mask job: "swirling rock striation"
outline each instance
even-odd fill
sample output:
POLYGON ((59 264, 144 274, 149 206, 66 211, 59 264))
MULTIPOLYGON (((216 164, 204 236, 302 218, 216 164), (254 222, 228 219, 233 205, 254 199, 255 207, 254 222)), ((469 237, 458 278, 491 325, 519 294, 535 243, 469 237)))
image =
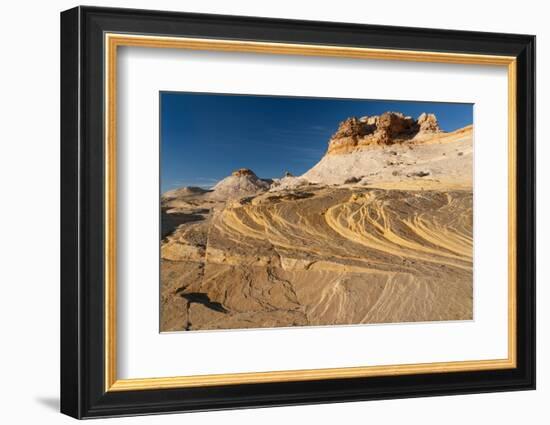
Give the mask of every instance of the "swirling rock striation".
POLYGON ((472 269, 473 261, 472 126, 448 133, 442 132, 434 114, 421 114, 416 120, 393 111, 379 116, 347 119, 343 122, 329 142, 326 155, 305 175, 294 177, 289 173, 279 179, 263 180, 249 169, 238 169, 209 190, 179 189, 162 196, 163 228, 161 251, 161 330, 166 331, 404 322, 472 319, 473 299, 472 269))

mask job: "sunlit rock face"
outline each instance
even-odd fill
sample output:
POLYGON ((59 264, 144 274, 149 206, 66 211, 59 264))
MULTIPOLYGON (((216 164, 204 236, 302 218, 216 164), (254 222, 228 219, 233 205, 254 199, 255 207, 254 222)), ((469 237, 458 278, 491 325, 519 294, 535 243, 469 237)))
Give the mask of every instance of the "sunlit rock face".
POLYGON ((369 146, 390 145, 412 141, 428 134, 441 133, 437 119, 435 115, 423 113, 416 120, 399 112, 387 112, 379 116, 365 116, 361 118, 351 117, 340 123, 339 128, 330 139, 327 154, 339 154, 353 152, 369 146))
MULTIPOLYGON (((390 185, 397 188, 416 185, 420 187, 471 188, 473 175, 472 163, 473 159, 473 127, 469 126, 447 133, 440 131, 438 127, 433 126, 434 121, 428 118, 421 120, 424 114, 415 123, 415 130, 411 133, 407 123, 393 129, 398 132, 389 140, 387 135, 383 137, 373 133, 353 142, 346 136, 331 139, 328 151, 320 161, 300 178, 312 183, 331 184, 342 184, 353 180, 368 185, 390 185), (420 130, 423 125, 429 129, 420 130), (406 133, 409 138, 403 138, 406 133)), ((374 122, 378 122, 378 117, 374 117, 374 122)))
POLYGON ((327 152, 313 168, 301 176, 286 175, 270 180, 261 178, 249 169, 236 170, 209 190, 181 189, 164 194, 161 200, 163 232, 161 247, 161 331, 224 329, 452 320, 472 319, 472 126, 449 133, 442 132, 433 114, 422 114, 416 119, 392 111, 378 116, 346 119, 329 141, 327 152))

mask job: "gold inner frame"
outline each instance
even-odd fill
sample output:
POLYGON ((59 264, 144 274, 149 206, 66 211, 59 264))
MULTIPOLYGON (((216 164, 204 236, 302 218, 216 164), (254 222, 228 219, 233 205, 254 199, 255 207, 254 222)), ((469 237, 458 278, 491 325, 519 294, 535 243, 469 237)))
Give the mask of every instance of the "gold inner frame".
POLYGON ((298 44, 152 36, 105 33, 105 50, 105 222, 105 391, 120 391, 260 383, 415 374, 507 369, 516 367, 516 161, 516 58, 512 56, 502 56, 380 49, 298 44), (504 359, 444 362, 354 367, 277 371, 128 379, 118 379, 116 369, 117 357, 116 292, 116 207, 116 183, 117 49, 120 46, 240 52, 293 55, 317 56, 400 61, 502 66, 507 67, 508 77, 508 324, 508 357, 504 359))

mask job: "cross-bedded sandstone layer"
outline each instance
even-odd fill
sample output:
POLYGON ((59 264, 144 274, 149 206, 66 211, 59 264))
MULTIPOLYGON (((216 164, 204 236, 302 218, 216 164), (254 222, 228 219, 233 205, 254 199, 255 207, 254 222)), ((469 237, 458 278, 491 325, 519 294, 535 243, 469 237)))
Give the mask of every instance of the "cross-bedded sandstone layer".
MULTIPOLYGON (((472 225, 472 127, 447 134, 438 129, 436 117, 425 115, 408 123, 408 117, 397 116, 406 122, 397 125, 394 118, 389 117, 391 143, 363 143, 384 126, 379 117, 363 120, 366 125, 375 125, 370 134, 350 125, 363 136, 347 150, 331 151, 311 170, 302 176, 270 180, 260 179, 249 169, 238 170, 209 191, 194 189, 174 191, 163 195, 163 239, 161 245, 161 331, 355 324, 472 319, 472 225)), ((342 125, 330 142, 353 135, 341 131, 342 125)))

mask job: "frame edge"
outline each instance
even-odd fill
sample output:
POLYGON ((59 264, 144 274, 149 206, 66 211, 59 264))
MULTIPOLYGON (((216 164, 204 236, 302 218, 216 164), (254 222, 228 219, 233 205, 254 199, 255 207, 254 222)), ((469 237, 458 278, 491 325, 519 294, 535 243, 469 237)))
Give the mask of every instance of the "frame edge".
POLYGON ((523 375, 522 389, 536 390, 536 154, 536 35, 525 36, 523 48, 517 57, 518 66, 517 71, 518 90, 517 107, 518 114, 517 119, 517 174, 516 178, 518 189, 517 205, 518 209, 517 223, 518 235, 517 242, 519 248, 517 254, 517 264, 522 266, 517 271, 517 280, 525 287, 520 290, 518 286, 518 334, 517 349, 521 364, 523 375))
POLYGON ((80 209, 79 192, 80 96, 80 8, 76 7, 60 13, 60 67, 61 71, 60 92, 60 152, 61 168, 60 173, 61 211, 60 236, 61 244, 60 301, 61 305, 60 322, 60 372, 60 412, 75 418, 82 418, 82 382, 80 372, 81 367, 80 322, 80 294, 79 257, 80 253, 79 228, 79 219, 80 209))

